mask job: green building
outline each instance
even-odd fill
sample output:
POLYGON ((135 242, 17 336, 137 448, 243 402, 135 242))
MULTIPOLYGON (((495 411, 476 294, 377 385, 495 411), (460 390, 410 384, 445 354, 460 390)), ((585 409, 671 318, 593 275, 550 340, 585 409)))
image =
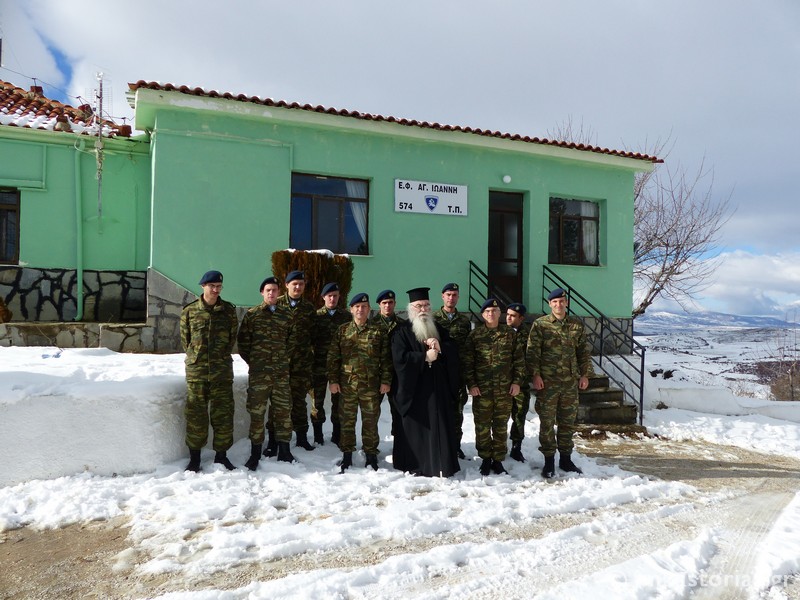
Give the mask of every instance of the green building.
POLYGON ((223 296, 241 307, 259 303, 258 284, 270 270, 272 252, 283 249, 323 249, 350 255, 355 267, 352 290, 374 294, 389 286, 399 292, 417 286, 430 286, 434 306, 443 283, 454 281, 462 286, 461 310, 468 310, 470 293, 477 298, 489 292, 480 272, 488 277, 488 289, 527 304, 531 312, 544 311, 543 292, 554 285, 546 273, 554 273, 603 313, 629 327, 632 301, 634 175, 652 169, 657 158, 633 153, 458 126, 451 126, 140 81, 129 85, 129 100, 135 108, 137 134, 108 122, 102 137, 91 126, 77 127, 74 110, 29 92, 29 100, 60 111, 62 127, 45 125, 41 129, 11 120, 8 97, 26 93, 10 84, 0 84, 0 225, 4 229, 0 262, 0 294, 13 313, 12 322, 95 321, 140 328, 136 350, 176 351, 174 321, 182 302, 198 291, 197 281, 204 271, 217 268, 226 275, 223 296), (52 311, 32 310, 27 285, 47 270, 61 275, 39 291, 38 306, 54 306, 52 311), (96 293, 86 277, 115 282, 114 294, 96 293), (147 281, 143 294, 129 294, 140 277, 147 281), (83 279, 83 293, 78 293, 73 282, 83 279))

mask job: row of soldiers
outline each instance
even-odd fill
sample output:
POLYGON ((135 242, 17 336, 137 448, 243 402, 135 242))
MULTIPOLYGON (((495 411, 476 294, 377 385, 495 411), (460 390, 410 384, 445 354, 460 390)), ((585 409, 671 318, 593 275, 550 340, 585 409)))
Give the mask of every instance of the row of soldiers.
MULTIPOLYGON (((247 408, 250 418, 251 455, 244 466, 255 471, 261 456, 277 456, 278 461, 294 462, 290 449, 292 431, 296 437, 296 446, 311 452, 315 447, 308 441, 309 425, 306 396, 310 389, 313 394, 310 418, 314 444, 324 444, 323 431, 326 391, 331 391, 332 441, 343 451, 342 472, 350 466, 356 446, 355 425, 359 408, 362 421, 362 444, 367 466, 377 469, 378 437, 377 425, 382 395, 388 394, 394 430, 400 420, 393 401, 389 337, 402 319, 395 313, 396 297, 392 290, 381 291, 376 299, 381 311, 369 320, 369 298, 365 293, 352 296, 349 313, 339 308, 340 292, 336 283, 329 283, 322 289, 323 307, 317 310, 303 297, 306 282, 303 271, 291 271, 285 278, 286 293, 282 294, 276 277, 265 278, 259 289, 264 302, 248 310, 239 327, 234 306, 218 297, 222 288, 222 274, 211 270, 200 279, 203 295, 184 309, 181 319, 181 337, 186 353, 187 396, 186 411, 186 442, 191 454, 187 470, 200 471, 200 450, 207 441, 209 417, 214 433, 215 462, 234 469, 226 453, 233 443, 232 348, 237 341, 241 358, 249 365, 247 408), (343 388, 347 390, 345 403, 341 398, 343 388)), ((433 316, 456 343, 461 361, 459 393, 453 402, 459 458, 465 458, 460 446, 467 391, 472 395, 477 447, 483 475, 506 472, 501 463, 507 452, 508 422, 511 417, 511 458, 524 462, 521 447, 530 399, 529 383, 535 388, 542 375, 542 352, 536 350, 528 361, 525 354, 532 341, 540 349, 544 339, 525 322, 525 307, 517 302, 506 309, 506 323, 500 323, 501 307, 497 300, 489 298, 480 310, 484 322, 473 329, 469 317, 458 311, 459 289, 456 283, 447 283, 442 290, 443 305, 433 316)), ((559 427, 558 441, 543 429, 539 436, 545 458, 544 476, 553 476, 552 455, 560 449, 562 470, 578 471, 569 458, 572 435, 568 428, 559 427)), ((588 354, 577 367, 582 373, 588 370, 588 354)), ((544 427, 549 416, 538 410, 544 427)), ((576 339, 575 347, 585 347, 585 340, 576 339)))

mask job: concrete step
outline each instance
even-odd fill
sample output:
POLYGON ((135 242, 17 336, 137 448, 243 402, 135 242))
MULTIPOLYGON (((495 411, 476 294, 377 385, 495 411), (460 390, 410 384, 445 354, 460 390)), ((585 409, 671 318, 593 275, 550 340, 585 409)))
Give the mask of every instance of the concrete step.
POLYGON ((579 403, 582 405, 595 405, 601 403, 607 403, 611 402, 621 404, 624 402, 624 391, 614 388, 591 388, 579 392, 579 403))
POLYGON ((596 388, 608 388, 610 384, 608 376, 595 374, 589 377, 589 389, 596 388))
POLYGON ((586 425, 593 424, 601 425, 608 424, 624 425, 637 423, 638 408, 633 405, 620 404, 615 406, 580 405, 578 411, 577 423, 586 425))

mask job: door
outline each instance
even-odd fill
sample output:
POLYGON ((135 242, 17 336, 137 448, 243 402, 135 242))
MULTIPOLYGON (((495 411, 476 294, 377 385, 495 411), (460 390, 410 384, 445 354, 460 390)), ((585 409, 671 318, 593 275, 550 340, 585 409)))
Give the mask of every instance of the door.
POLYGON ((522 301, 523 281, 523 194, 490 191, 489 204, 489 234, 488 265, 489 293, 506 302, 522 301))

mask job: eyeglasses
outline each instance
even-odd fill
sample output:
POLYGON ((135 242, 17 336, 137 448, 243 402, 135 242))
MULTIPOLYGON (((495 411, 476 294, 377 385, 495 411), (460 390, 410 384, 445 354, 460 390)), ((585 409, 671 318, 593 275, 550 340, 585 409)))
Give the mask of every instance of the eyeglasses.
POLYGON ((212 290, 218 291, 222 290, 223 286, 222 284, 205 284, 212 290))

